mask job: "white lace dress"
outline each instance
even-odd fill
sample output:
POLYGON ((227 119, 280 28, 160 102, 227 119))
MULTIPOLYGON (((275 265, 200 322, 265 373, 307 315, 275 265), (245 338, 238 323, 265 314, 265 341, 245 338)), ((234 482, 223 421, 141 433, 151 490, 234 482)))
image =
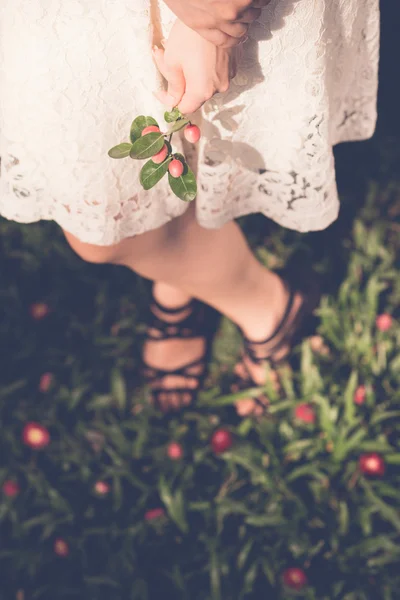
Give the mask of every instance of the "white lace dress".
MULTIPOLYGON (((151 93, 163 84, 151 57, 151 46, 167 36, 175 17, 160 0, 1 0, 0 21, 0 216, 24 223, 50 218, 85 242, 106 245, 158 227, 184 212, 188 206, 170 192, 166 178, 151 191, 142 191, 138 176, 142 161, 111 159, 106 152, 113 146, 129 139, 130 122, 139 114, 153 115, 162 123, 164 110, 151 93)), ((369 139, 375 130, 379 51, 379 0, 273 0, 252 26, 241 66, 228 92, 211 99, 195 117, 203 132, 200 144, 186 149, 198 170, 197 219, 202 226, 213 229, 237 217, 251 213, 263 213, 283 226, 304 232, 324 229, 336 219, 339 208, 332 146, 342 141, 369 139)))

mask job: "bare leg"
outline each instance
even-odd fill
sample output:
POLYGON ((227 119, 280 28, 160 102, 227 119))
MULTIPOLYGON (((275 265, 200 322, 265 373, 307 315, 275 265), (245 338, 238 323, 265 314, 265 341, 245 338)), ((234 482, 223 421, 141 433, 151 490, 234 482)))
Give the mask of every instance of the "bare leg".
MULTIPOLYGON (((214 307, 242 328, 247 336, 255 340, 265 338, 273 332, 285 309, 287 293, 280 278, 260 264, 250 249, 241 230, 234 221, 217 230, 208 230, 199 226, 194 215, 194 203, 185 214, 156 230, 128 239, 112 247, 99 247, 83 244, 65 232, 67 238, 74 249, 84 258, 93 262, 108 262, 126 266, 141 275, 156 282, 155 294, 162 303, 171 306, 183 304, 191 297, 195 297, 214 307)), ((201 354, 204 346, 197 340, 169 340, 162 342, 150 342, 146 351, 146 358, 152 361, 153 366, 174 368, 201 354), (164 365, 168 355, 169 365, 164 365)), ((264 376, 264 368, 252 364, 248 365, 261 384, 264 376)), ((174 379, 169 382, 172 387, 181 383, 174 379)), ((298 305, 302 299, 298 297, 295 301, 298 305)))

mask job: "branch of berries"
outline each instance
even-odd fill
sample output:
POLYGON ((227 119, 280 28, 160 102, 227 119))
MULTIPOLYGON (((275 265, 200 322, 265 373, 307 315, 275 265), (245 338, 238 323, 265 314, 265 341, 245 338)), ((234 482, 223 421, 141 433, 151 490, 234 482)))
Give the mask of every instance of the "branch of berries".
POLYGON ((174 194, 182 200, 188 202, 194 200, 197 194, 197 186, 195 177, 182 154, 173 152, 171 142, 174 133, 184 128, 184 135, 187 141, 195 143, 200 139, 201 133, 199 128, 189 120, 175 107, 173 110, 164 114, 164 119, 170 126, 166 132, 161 132, 158 123, 152 116, 138 116, 132 123, 130 131, 130 143, 122 143, 110 149, 107 154, 112 158, 119 159, 128 157, 139 160, 151 158, 142 168, 140 174, 140 183, 145 190, 149 190, 157 184, 168 171, 169 184, 174 194))

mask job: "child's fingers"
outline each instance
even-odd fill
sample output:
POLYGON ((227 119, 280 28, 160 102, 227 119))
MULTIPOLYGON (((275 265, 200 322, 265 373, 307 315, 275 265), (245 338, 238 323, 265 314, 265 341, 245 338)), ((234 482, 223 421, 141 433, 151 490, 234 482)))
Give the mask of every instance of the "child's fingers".
POLYGON ((167 81, 168 85, 167 92, 159 92, 155 95, 162 103, 173 108, 180 102, 185 91, 185 80, 183 72, 179 66, 173 67, 169 65, 166 65, 164 58, 164 50, 156 47, 153 47, 153 56, 156 64, 160 72, 167 81))
POLYGON ((204 98, 204 95, 197 94, 196 92, 188 91, 183 96, 181 101, 178 105, 178 108, 182 114, 186 115, 191 114, 197 111, 205 102, 208 98, 204 98))
POLYGON ((177 108, 185 115, 191 114, 195 112, 211 97, 208 92, 207 94, 206 85, 202 83, 202 80, 197 73, 193 71, 189 71, 186 75, 186 85, 185 92, 177 108))

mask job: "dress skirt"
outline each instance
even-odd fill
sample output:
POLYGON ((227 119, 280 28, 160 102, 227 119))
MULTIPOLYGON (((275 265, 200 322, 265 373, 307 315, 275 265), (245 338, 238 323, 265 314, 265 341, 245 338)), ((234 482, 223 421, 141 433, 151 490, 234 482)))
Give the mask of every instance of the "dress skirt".
MULTIPOLYGON (((105 246, 156 228, 183 213, 189 205, 171 193, 166 177, 152 190, 144 191, 139 182, 139 172, 144 163, 130 159, 114 160, 107 155, 110 148, 129 139, 130 122, 140 114, 154 116, 162 125, 164 109, 152 93, 164 85, 152 59, 151 47, 168 35, 175 17, 162 0, 1 0, 0 15, 0 216, 22 223, 52 220, 84 242, 105 246)), ((228 91, 209 100, 193 118, 203 132, 197 146, 184 145, 181 135, 174 135, 175 149, 184 151, 197 174, 196 217, 204 228, 218 228, 236 217, 259 212, 285 227, 302 232, 326 229, 338 216, 339 206, 332 147, 340 142, 370 139, 376 127, 380 23, 379 0, 273 0, 250 29, 239 69, 228 91)))

